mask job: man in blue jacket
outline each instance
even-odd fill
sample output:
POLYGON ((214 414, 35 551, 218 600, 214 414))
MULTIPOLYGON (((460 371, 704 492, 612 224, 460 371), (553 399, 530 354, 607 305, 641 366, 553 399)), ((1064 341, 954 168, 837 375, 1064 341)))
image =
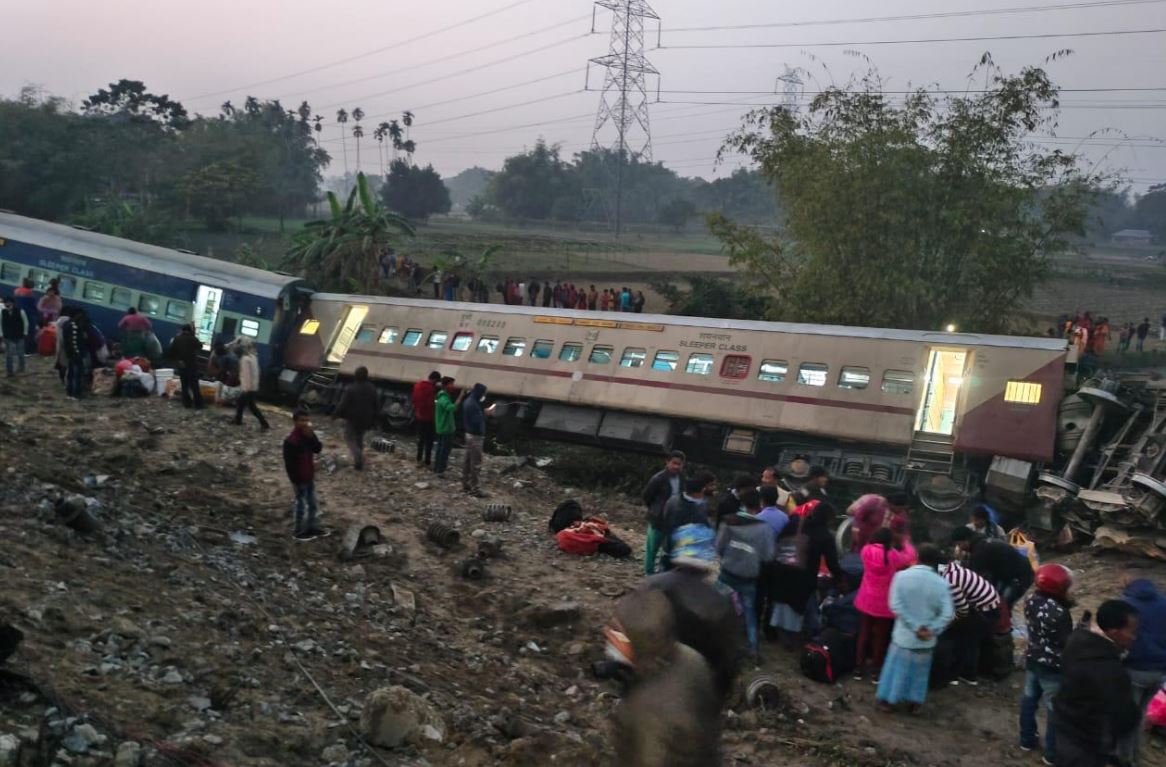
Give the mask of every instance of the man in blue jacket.
POLYGON ((462 478, 462 488, 464 492, 477 497, 489 497, 480 488, 480 476, 483 454, 483 446, 486 429, 484 399, 487 389, 484 384, 476 383, 462 403, 462 418, 465 431, 465 454, 462 478))
MULTIPOLYGON (((1143 718, 1150 702, 1166 680, 1166 600, 1151 581, 1143 578, 1133 579, 1127 576, 1123 599, 1137 609, 1139 618, 1138 635, 1124 661, 1124 665, 1130 676, 1134 701, 1143 718)), ((1117 741, 1117 755, 1130 767, 1138 764, 1138 754, 1142 729, 1140 726, 1117 741)))

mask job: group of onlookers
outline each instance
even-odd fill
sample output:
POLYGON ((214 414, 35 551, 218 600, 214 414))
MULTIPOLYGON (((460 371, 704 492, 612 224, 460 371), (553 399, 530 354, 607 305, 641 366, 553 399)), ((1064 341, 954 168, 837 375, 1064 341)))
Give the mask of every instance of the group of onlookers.
MULTIPOLYGON (((1070 316, 1062 315, 1059 321, 1059 333, 1076 347, 1080 354, 1102 355, 1108 342, 1114 338, 1113 327, 1108 317, 1094 318, 1089 311, 1070 316)), ((1151 332, 1151 323, 1149 317, 1144 317, 1138 324, 1131 321, 1124 322, 1117 331, 1118 353, 1123 354, 1128 352, 1133 342, 1136 352, 1145 352, 1145 343, 1151 332)), ((1159 327, 1159 340, 1166 343, 1166 313, 1162 314, 1159 327)), ((1054 335, 1056 331, 1050 329, 1049 334, 1054 335)))
POLYGON ((465 453, 462 475, 462 490, 475 497, 488 497, 479 484, 486 431, 486 415, 492 407, 485 404, 487 388, 483 383, 475 383, 469 390, 463 389, 459 392, 455 387, 455 379, 434 371, 414 385, 412 392, 413 417, 418 433, 416 460, 418 466, 432 467, 437 476, 443 477, 447 469, 459 423, 464 434, 464 447, 465 453))

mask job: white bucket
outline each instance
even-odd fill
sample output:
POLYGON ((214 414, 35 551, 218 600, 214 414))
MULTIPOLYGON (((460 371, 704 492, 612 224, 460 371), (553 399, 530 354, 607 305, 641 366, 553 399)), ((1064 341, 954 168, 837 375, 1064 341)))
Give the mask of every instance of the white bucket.
POLYGON ((166 386, 167 382, 175 378, 175 369, 158 369, 154 371, 155 385, 154 391, 157 395, 161 396, 166 393, 166 386))

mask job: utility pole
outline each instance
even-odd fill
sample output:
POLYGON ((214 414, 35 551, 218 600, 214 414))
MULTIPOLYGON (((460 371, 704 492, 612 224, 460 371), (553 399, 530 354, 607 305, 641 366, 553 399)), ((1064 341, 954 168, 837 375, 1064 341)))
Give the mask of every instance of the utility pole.
POLYGON ((659 17, 645 0, 596 0, 595 7, 609 9, 613 14, 608 55, 589 60, 606 70, 592 138, 592 149, 597 150, 606 148, 614 152, 617 159, 615 212, 615 237, 619 237, 622 230, 622 212, 624 164, 633 160, 651 161, 652 155, 647 86, 647 76, 659 74, 644 55, 644 19, 653 19, 659 21, 659 17))

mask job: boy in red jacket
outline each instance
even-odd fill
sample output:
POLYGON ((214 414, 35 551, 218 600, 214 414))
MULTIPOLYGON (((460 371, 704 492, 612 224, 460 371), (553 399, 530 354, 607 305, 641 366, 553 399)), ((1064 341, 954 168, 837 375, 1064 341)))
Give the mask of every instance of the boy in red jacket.
POLYGON ((311 540, 326 534, 317 525, 318 505, 314 483, 315 467, 315 455, 321 452, 322 444, 312 428, 309 413, 298 409, 293 415, 294 427, 283 443, 283 454, 286 471, 294 489, 295 495, 294 517, 295 527, 294 537, 298 540, 311 540))

